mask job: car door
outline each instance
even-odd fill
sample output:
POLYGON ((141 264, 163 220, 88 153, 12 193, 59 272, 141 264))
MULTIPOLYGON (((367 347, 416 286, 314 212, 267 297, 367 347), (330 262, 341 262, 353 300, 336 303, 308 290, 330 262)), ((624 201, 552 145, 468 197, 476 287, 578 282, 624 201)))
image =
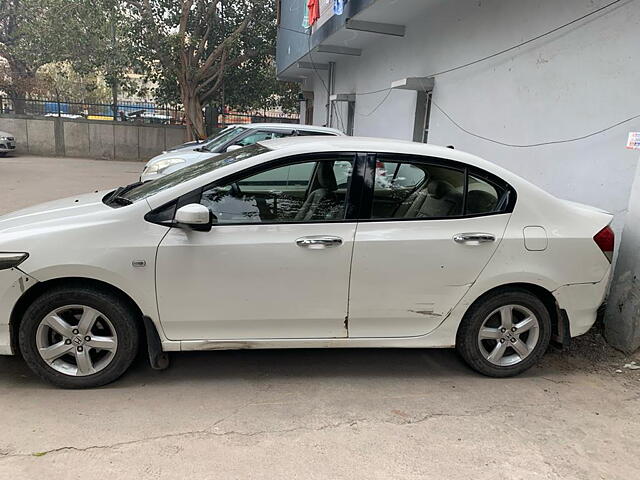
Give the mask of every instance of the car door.
POLYGON ((292 158, 266 168, 234 176, 205 187, 194 195, 196 200, 209 208, 215 220, 209 233, 172 228, 158 247, 156 280, 158 304, 161 322, 166 335, 173 340, 213 339, 322 338, 345 337, 350 263, 356 226, 353 212, 347 208, 355 155, 326 154, 292 158))
POLYGON ((353 256, 349 310, 349 337, 401 337, 424 335, 437 327, 473 284, 495 251, 506 229, 515 195, 509 186, 488 174, 470 169, 463 165, 438 159, 387 154, 369 157, 367 203, 362 207, 367 210, 357 229, 353 256))

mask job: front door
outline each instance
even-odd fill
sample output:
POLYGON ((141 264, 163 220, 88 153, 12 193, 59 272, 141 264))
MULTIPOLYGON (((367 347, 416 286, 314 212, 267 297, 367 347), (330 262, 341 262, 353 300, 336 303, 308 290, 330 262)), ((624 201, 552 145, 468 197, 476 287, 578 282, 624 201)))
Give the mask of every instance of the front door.
POLYGON ((502 238, 509 219, 509 189, 497 179, 484 178, 463 166, 430 159, 378 155, 378 162, 371 162, 370 172, 376 172, 372 186, 371 214, 358 225, 353 255, 349 315, 349 337, 404 337, 424 335, 435 329, 470 288, 490 259, 502 238))
POLYGON ((208 207, 216 219, 210 233, 171 228, 158 249, 156 274, 158 304, 162 326, 168 338, 173 340, 228 339, 332 338, 345 337, 350 265, 356 226, 355 220, 349 220, 346 208, 354 157, 328 154, 311 159, 297 158, 266 169, 224 180, 203 189, 199 201, 208 207))

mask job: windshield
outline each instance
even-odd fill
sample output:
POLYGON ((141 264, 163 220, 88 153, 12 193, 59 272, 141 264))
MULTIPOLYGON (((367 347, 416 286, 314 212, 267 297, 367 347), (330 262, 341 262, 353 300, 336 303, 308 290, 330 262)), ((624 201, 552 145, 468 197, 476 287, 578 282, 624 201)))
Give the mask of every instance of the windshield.
POLYGON ((217 151, 221 146, 230 141, 241 134, 246 130, 245 128, 236 126, 224 130, 211 140, 207 140, 205 144, 200 148, 203 150, 213 152, 217 151))
POLYGON ((193 164, 152 181, 134 186, 118 195, 119 200, 133 202, 141 200, 204 174, 211 172, 219 168, 271 151, 267 148, 258 144, 254 144, 243 148, 225 153, 193 164))

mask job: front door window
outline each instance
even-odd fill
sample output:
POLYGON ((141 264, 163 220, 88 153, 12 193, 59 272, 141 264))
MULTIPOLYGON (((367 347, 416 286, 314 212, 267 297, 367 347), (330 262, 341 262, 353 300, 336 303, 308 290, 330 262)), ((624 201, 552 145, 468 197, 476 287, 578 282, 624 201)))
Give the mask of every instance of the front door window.
POLYGON ((327 159, 326 160, 296 163, 277 167, 236 180, 205 188, 202 195, 201 203, 209 208, 219 224, 274 223, 307 222, 324 222, 344 219, 347 192, 353 168, 351 160, 327 159))

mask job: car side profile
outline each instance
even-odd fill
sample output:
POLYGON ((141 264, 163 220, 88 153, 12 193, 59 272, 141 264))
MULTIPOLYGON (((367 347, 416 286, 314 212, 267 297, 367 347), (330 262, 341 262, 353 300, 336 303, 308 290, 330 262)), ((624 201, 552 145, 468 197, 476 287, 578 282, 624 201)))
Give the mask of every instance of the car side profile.
POLYGON ((173 148, 168 151, 154 157, 146 163, 140 178, 142 182, 153 180, 197 162, 213 157, 225 152, 237 149, 262 141, 293 136, 344 136, 342 132, 336 129, 311 125, 298 125, 282 123, 257 123, 253 124, 230 125, 217 134, 199 143, 190 142, 173 148))
POLYGON ((153 368, 167 367, 167 352, 251 348, 456 348, 464 360, 479 373, 496 377, 516 376, 539 361, 551 339, 564 343, 590 329, 603 300, 611 270, 614 237, 609 225, 613 216, 598 209, 558 199, 507 170, 475 156, 447 148, 401 141, 336 136, 291 138, 260 142, 189 166, 154 181, 52 202, 0 217, 0 354, 20 354, 38 376, 61 387, 82 388, 104 385, 120 377, 130 365, 144 336, 153 368))

